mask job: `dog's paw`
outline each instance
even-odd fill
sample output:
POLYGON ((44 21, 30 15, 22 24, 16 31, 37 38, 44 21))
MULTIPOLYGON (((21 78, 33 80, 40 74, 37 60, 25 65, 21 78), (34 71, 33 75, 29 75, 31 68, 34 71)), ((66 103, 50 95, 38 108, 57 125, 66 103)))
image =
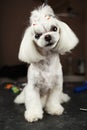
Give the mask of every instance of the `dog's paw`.
POLYGON ((33 110, 29 111, 31 110, 26 110, 24 114, 25 118, 28 122, 33 122, 38 121, 38 120, 43 118, 43 111, 40 112, 35 110, 31 111, 33 110))
POLYGON ((64 108, 59 104, 60 105, 52 106, 46 106, 46 108, 45 109, 48 114, 53 115, 62 115, 62 114, 64 110, 64 108))

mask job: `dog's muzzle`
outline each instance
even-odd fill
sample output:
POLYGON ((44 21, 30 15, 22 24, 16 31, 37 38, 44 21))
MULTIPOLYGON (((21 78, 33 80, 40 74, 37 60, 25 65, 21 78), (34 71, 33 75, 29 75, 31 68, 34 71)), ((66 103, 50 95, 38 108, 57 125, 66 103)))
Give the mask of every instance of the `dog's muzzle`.
POLYGON ((51 42, 52 40, 51 34, 50 36, 49 34, 44 37, 46 38, 44 38, 47 43, 45 46, 47 47, 50 46, 51 46, 55 43, 51 42))
POLYGON ((51 35, 50 36, 49 34, 45 36, 45 40, 46 42, 50 42, 52 38, 51 35))
POLYGON ((48 42, 50 43, 46 44, 46 47, 51 46, 55 43, 48 42))

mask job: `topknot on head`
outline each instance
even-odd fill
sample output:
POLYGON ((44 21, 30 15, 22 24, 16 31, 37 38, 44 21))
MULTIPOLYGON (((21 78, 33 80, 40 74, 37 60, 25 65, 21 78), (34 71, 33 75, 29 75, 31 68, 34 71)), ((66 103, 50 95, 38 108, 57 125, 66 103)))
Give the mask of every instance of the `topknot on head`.
POLYGON ((54 11, 52 9, 49 5, 43 5, 33 11, 31 12, 30 23, 31 24, 39 21, 44 18, 48 18, 48 20, 51 16, 54 17, 55 17, 54 11))

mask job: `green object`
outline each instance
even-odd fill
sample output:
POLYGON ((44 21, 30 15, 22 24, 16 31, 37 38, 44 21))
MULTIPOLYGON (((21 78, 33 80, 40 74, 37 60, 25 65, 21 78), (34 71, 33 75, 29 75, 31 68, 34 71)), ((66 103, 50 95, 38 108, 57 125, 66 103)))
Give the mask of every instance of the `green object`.
POLYGON ((13 93, 18 93, 20 91, 18 87, 16 86, 12 86, 11 91, 12 89, 13 93))

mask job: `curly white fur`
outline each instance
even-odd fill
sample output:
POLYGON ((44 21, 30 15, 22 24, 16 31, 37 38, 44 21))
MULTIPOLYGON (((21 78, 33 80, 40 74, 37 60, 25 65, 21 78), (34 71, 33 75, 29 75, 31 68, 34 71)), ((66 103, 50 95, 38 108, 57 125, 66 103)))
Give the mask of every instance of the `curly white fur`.
POLYGON ((70 51, 71 50, 77 45, 78 41, 78 39, 71 29, 70 29, 68 25, 61 21, 57 19, 51 7, 47 5, 46 6, 42 6, 35 10, 31 13, 30 21, 30 25, 26 30, 20 47, 19 54, 19 59, 23 61, 31 64, 28 70, 28 82, 21 94, 17 96, 14 102, 20 104, 20 103, 24 103, 26 108, 25 114, 24 115, 26 120, 30 122, 37 121, 38 119, 42 119, 43 115, 43 107, 49 114, 54 115, 60 115, 63 113, 64 109, 61 104, 68 101, 69 100, 69 96, 68 95, 63 93, 63 78, 62 69, 60 61, 59 54, 63 54, 70 51))

